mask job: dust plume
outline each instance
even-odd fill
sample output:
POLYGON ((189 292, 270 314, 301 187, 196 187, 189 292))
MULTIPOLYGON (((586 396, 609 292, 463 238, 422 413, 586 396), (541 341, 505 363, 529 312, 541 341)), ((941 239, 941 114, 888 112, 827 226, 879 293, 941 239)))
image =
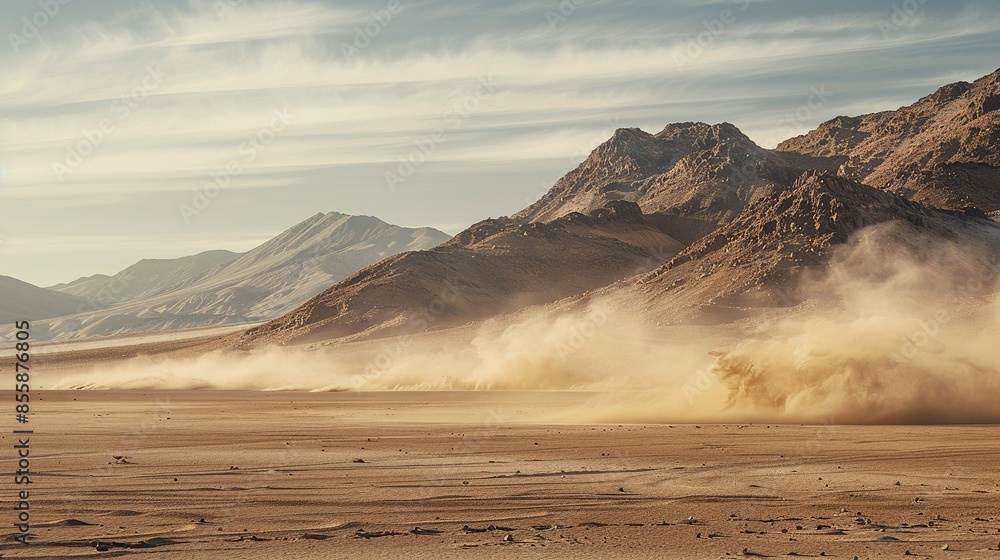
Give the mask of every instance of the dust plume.
POLYGON ((581 422, 981 423, 1000 422, 1000 354, 995 343, 1000 332, 1000 306, 996 296, 996 253, 986 248, 919 235, 904 225, 881 225, 863 230, 835 252, 827 269, 802 278, 796 294, 802 303, 785 311, 767 310, 756 318, 725 326, 653 328, 657 316, 637 317, 613 297, 592 302, 584 312, 561 315, 542 309, 511 324, 485 322, 474 335, 462 340, 432 333, 310 351, 292 348, 274 348, 248 353, 217 352, 182 360, 138 359, 57 380, 51 388, 195 388, 322 391, 357 390, 568 390, 600 392, 585 407, 565 413, 563 421, 581 422))
POLYGON ((988 247, 929 239, 893 223, 863 230, 835 254, 828 272, 822 279, 804 282, 803 291, 808 301, 829 304, 826 311, 801 313, 762 328, 759 334, 741 341, 714 366, 713 373, 730 389, 730 408, 752 418, 807 422, 866 423, 959 423, 1000 421, 1000 409, 995 398, 1000 392, 1000 355, 995 342, 1000 331, 1000 309, 995 298, 997 257, 988 247))

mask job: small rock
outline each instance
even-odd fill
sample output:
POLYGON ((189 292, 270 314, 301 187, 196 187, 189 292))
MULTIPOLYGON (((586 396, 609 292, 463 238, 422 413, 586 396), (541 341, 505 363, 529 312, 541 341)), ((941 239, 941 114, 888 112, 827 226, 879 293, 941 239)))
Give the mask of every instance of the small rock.
POLYGON ((503 541, 506 542, 514 542, 514 538, 512 534, 508 533, 503 537, 503 541))
POLYGON ((941 550, 946 551, 950 550, 950 546, 949 544, 945 544, 941 546, 941 550))

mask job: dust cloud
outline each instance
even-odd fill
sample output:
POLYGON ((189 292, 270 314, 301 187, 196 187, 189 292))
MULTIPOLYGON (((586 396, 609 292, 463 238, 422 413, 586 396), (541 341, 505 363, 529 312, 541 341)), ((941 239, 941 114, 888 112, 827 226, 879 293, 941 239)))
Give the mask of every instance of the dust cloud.
POLYGON ((650 331, 657 317, 638 318, 619 309, 613 298, 592 303, 583 313, 555 316, 543 312, 504 328, 488 322, 472 339, 457 343, 445 337, 418 335, 365 344, 361 350, 344 345, 335 350, 267 349, 249 353, 217 352, 181 360, 137 359, 64 377, 49 388, 183 389, 190 388, 322 391, 357 390, 481 390, 592 391, 596 394, 587 405, 562 419, 571 422, 763 422, 862 424, 895 423, 1000 423, 1000 348, 1000 305, 996 298, 997 253, 982 247, 921 236, 901 225, 884 225, 864 230, 835 252, 827 270, 802 278, 794 294, 802 302, 777 314, 724 327, 677 327, 650 331))
POLYGON ((990 423, 1000 421, 1000 350, 996 343, 1000 328, 1000 309, 996 297, 997 254, 985 245, 978 247, 916 235, 907 228, 894 224, 865 229, 835 254, 828 273, 818 280, 802 282, 807 301, 835 303, 827 312, 804 312, 763 328, 757 335, 741 341, 712 368, 718 380, 730 389, 729 407, 744 417, 802 422, 871 423, 990 423))

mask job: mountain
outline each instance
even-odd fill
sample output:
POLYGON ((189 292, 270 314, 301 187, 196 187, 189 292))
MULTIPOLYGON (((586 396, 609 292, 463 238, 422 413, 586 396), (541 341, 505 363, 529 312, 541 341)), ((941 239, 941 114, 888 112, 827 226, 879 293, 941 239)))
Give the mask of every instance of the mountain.
POLYGON ((403 253, 364 269, 329 289, 282 318, 251 329, 241 339, 241 344, 298 343, 342 337, 381 337, 453 326, 556 300, 614 282, 623 277, 650 270, 678 252, 684 245, 662 231, 633 203, 618 201, 587 214, 572 213, 547 223, 528 223, 506 217, 477 223, 448 242, 428 251, 403 253))
POLYGON ((545 196, 514 216, 534 222, 548 221, 571 212, 587 212, 614 200, 625 200, 637 203, 645 213, 661 215, 661 221, 673 223, 676 237, 686 242, 693 241, 739 213, 749 203, 787 185, 807 169, 835 169, 833 161, 794 153, 784 153, 761 148, 731 124, 680 123, 669 125, 655 135, 636 129, 620 129, 575 169, 559 180, 545 196))
POLYGON ((83 304, 84 300, 72 295, 55 292, 6 276, 0 276, 0 323, 7 327, 17 321, 25 320, 32 321, 76 313, 79 306, 83 304))
POLYGON ((96 336, 247 323, 271 319, 288 311, 360 269, 401 252, 429 249, 449 239, 449 235, 431 228, 405 228, 388 224, 373 217, 321 212, 244 254, 214 251, 180 259, 141 261, 111 278, 92 277, 53 288, 87 294, 84 313, 62 316, 38 323, 37 334, 46 337, 96 336))
POLYGON ((997 212, 997 94, 998 72, 972 83, 950 85, 908 107, 861 117, 834 119, 809 134, 783 142, 774 151, 760 148, 731 124, 677 123, 653 135, 637 129, 620 129, 538 201, 511 217, 477 224, 431 252, 399 255, 370 267, 336 285, 285 316, 247 331, 238 344, 301 343, 340 338, 380 337, 463 324, 561 298, 579 302, 591 295, 614 295, 643 310, 654 310, 668 322, 723 319, 739 308, 788 303, 787 283, 806 269, 825 267, 834 249, 865 227, 892 223, 910 233, 995 244, 996 228, 982 211, 997 212), (609 244, 608 224, 629 235, 670 238, 671 251, 651 251, 649 246, 616 236, 619 245, 609 244))
POLYGON ((895 237, 918 239, 960 240, 968 246, 1000 246, 1000 227, 981 213, 939 210, 860 183, 819 171, 805 172, 788 188, 754 202, 733 220, 689 247, 659 268, 630 282, 628 297, 643 301, 655 301, 659 310, 679 317, 686 313, 705 318, 727 308, 784 306, 795 303, 794 285, 805 270, 822 268, 835 248, 844 244, 857 232, 870 226, 889 223, 898 228, 895 237))
POLYGON ((205 272, 229 263, 238 258, 240 254, 222 250, 215 250, 175 259, 144 259, 112 276, 96 275, 79 279, 67 284, 58 284, 48 289, 100 301, 105 305, 116 302, 132 300, 156 295, 176 290, 198 278, 205 272))
POLYGON ((94 297, 101 293, 105 286, 112 277, 104 274, 96 274, 91 276, 79 278, 71 282, 56 284, 45 288, 49 290, 65 293, 83 298, 94 297))
POLYGON ((777 148, 781 152, 833 159, 839 175, 876 187, 889 190, 907 198, 940 208, 957 209, 973 206, 985 212, 1000 211, 1000 93, 1000 70, 971 83, 959 82, 947 85, 907 107, 855 117, 838 117, 822 124, 814 131, 782 142, 777 148))

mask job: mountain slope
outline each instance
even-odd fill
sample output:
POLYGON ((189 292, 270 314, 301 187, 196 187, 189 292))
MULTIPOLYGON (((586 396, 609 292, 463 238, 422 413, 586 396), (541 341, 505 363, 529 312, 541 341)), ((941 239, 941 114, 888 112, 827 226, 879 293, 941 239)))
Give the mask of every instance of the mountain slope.
POLYGON ((781 143, 777 148, 781 152, 835 159, 838 164, 838 174, 940 208, 958 209, 972 205, 987 213, 1000 209, 1000 104, 1000 70, 971 83, 959 82, 947 85, 907 107, 852 118, 838 117, 822 124, 814 131, 781 143))
POLYGON ((236 259, 241 254, 223 250, 216 250, 174 259, 144 259, 112 276, 98 275, 82 278, 70 283, 52 286, 49 289, 91 299, 99 300, 105 305, 115 302, 132 300, 156 295, 176 290, 197 279, 207 271, 229 263, 236 259))
POLYGON ((508 218, 488 220, 472 226, 448 242, 432 250, 400 254, 365 269, 333 287, 281 318, 250 330, 241 338, 241 344, 298 343, 352 336, 377 337, 452 326, 516 310, 534 304, 545 303, 611 283, 623 277, 651 269, 683 248, 682 244, 657 228, 634 203, 616 202, 588 214, 573 213, 551 222, 530 224, 508 218))
POLYGON ((0 276, 0 323, 7 327, 15 321, 27 320, 32 321, 76 313, 85 300, 75 296, 56 292, 35 286, 8 276, 0 276))
POLYGON ((70 282, 57 284, 47 287, 46 289, 85 298, 93 298, 102 292, 106 284, 112 277, 104 274, 97 274, 87 277, 82 277, 70 282))
POLYGON ((331 213, 315 215, 260 246, 241 255, 223 252, 212 252, 172 261, 142 261, 104 284, 111 285, 117 280, 124 282, 126 287, 117 289, 128 296, 102 309, 72 316, 55 318, 42 324, 39 333, 47 331, 48 337, 95 336, 245 323, 270 319, 290 310, 335 283, 364 267, 401 252, 428 249, 451 238, 447 234, 430 228, 404 228, 388 224, 372 217, 331 213), (185 263, 185 268, 176 268, 179 263, 185 263))
POLYGON ((869 226, 891 223, 898 228, 897 237, 928 236, 938 240, 961 239, 964 243, 996 247, 1000 241, 1000 227, 981 214, 937 210, 884 191, 825 173, 813 171, 804 174, 788 189, 755 202, 735 219, 686 249, 657 270, 637 278, 629 288, 628 296, 647 302, 655 302, 658 309, 672 311, 706 309, 716 306, 767 306, 791 304, 788 288, 806 269, 824 266, 835 248, 848 242, 852 235, 869 226))

